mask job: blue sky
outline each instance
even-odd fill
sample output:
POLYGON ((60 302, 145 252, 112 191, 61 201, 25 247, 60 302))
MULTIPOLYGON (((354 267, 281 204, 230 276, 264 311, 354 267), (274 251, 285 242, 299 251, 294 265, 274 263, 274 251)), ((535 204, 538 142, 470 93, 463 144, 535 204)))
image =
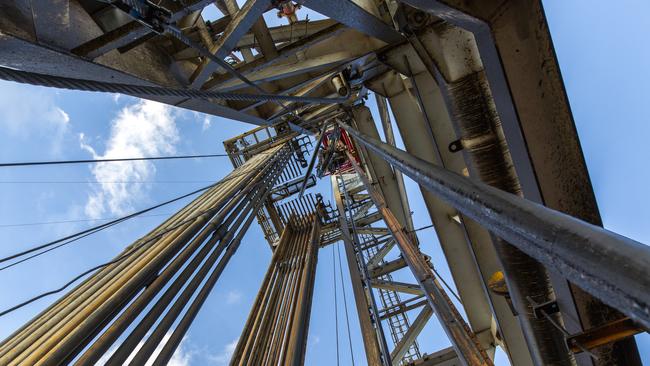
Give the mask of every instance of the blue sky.
MULTIPOLYGON (((650 194, 644 185, 650 178, 647 162, 650 150, 646 140, 650 127, 646 120, 650 77, 646 71, 650 54, 645 39, 650 3, 640 0, 621 1, 614 13, 610 2, 581 0, 569 1, 544 1, 556 49, 601 213, 607 228, 645 243, 650 243, 650 194)), ((1 82, 0 87, 0 161, 15 161, 123 156, 210 153, 223 151, 223 140, 248 130, 254 126, 154 104, 123 96, 54 90, 1 82)), ((31 168, 0 169, 0 257, 93 225, 99 221, 82 221, 43 225, 13 226, 6 225, 114 217, 193 190, 227 174, 232 169, 229 160, 213 159, 120 164, 93 167, 81 165, 31 168)), ((270 251, 257 225, 253 225, 191 329, 175 359, 177 365, 227 365, 229 351, 238 337, 270 258, 270 251)), ((85 269, 111 258, 178 208, 180 204, 159 209, 145 217, 132 220, 25 264, 0 273, 0 293, 12 295, 0 297, 0 310, 39 292, 54 288, 85 269)), ((328 248, 320 252, 307 357, 308 365, 331 365, 334 361, 334 315, 331 279, 332 251, 328 248)), ((53 301, 51 296, 0 319, 0 339, 53 301)), ((449 346, 433 319, 419 338, 423 350, 432 351, 449 346)), ((432 230, 419 232, 424 251, 431 254, 443 277, 450 278, 432 230)), ((407 180, 416 228, 431 224, 416 186, 407 180)), ((363 352, 349 287, 347 288, 356 364, 363 364, 363 352)), ((644 359, 650 362, 650 338, 646 334, 636 337, 644 359)), ((350 364, 345 337, 341 337, 342 365, 350 364)), ((343 307, 339 304, 340 331, 345 335, 342 321, 343 307)), ((496 364, 507 364, 500 354, 496 364)), ((276 15, 267 14, 270 23, 276 15)))

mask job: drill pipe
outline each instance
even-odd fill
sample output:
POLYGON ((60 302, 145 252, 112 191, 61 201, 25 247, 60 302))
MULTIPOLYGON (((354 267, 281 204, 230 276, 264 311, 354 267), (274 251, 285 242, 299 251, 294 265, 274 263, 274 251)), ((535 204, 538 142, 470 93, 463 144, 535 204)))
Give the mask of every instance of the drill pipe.
POLYGON ((443 289, 438 282, 419 249, 411 240, 392 212, 387 206, 381 193, 372 186, 364 172, 354 160, 351 154, 347 152, 348 158, 379 211, 396 241, 404 259, 417 281, 426 297, 429 304, 434 311, 442 327, 452 344, 460 361, 465 365, 481 365, 492 366, 493 364, 491 360, 480 346, 476 337, 451 302, 443 289))
MULTIPOLYGON (((199 271, 194 277, 182 293, 171 309, 166 313, 163 319, 136 355, 132 362, 136 363, 145 356, 153 344, 152 352, 165 334, 166 330, 168 329, 182 310, 185 303, 191 296, 194 291, 198 286, 211 266, 208 262, 214 263, 218 258, 225 247, 231 239, 235 231, 231 229, 231 234, 222 240, 199 271), (185 299, 185 302, 180 301, 181 298, 185 299)), ((124 342, 112 356, 107 363, 107 365, 118 364, 122 364, 145 335, 148 329, 151 327, 173 299, 184 283, 177 280, 172 287, 169 288, 152 309, 131 333, 124 342)), ((233 227, 238 227, 245 217, 248 208, 243 212, 237 212, 241 215, 233 227)), ((146 362, 150 355, 150 352, 142 362, 142 364, 146 362)), ((254 203, 254 199, 258 197, 259 193, 250 201, 254 203)))
MULTIPOLYGON (((215 225, 209 224, 204 227, 195 239, 202 241, 211 233, 215 225)), ((129 300, 138 293, 143 284, 134 283, 132 295, 126 300, 129 300)), ((59 355, 63 354, 67 351, 67 347, 60 346, 56 348, 54 355, 59 355)), ((176 240, 182 240, 180 247, 183 247, 191 237, 185 236, 183 235, 176 240)), ((153 273, 157 273, 162 266, 152 269, 153 273)), ((110 302, 101 306, 111 309, 111 305, 110 302)), ((69 344, 74 345, 78 343, 74 339, 68 342, 69 344)), ((98 312, 95 312, 91 317, 97 317, 98 312)), ((49 357, 56 361, 59 357, 51 357, 49 357)), ((98 324, 95 329, 99 330, 101 329, 98 324)), ((165 262, 168 262, 171 257, 167 257, 165 262)), ((106 316, 106 321, 110 320, 110 317, 106 316)), ((124 288, 120 290, 128 291, 129 290, 124 288)), ((129 302, 124 300, 123 305, 129 302)), ((115 307, 115 311, 121 307, 115 307)), ((56 362, 51 363, 56 365, 56 362)), ((79 349, 79 346, 76 347, 79 349)), ((86 334, 87 340, 88 338, 86 334)), ((201 224, 201 222, 198 223, 201 224)))
POLYGON ((301 339, 293 338, 301 327, 307 327, 304 318, 310 302, 312 284, 307 283, 313 279, 312 274, 315 266, 314 227, 317 223, 314 216, 310 216, 313 229, 307 230, 307 223, 301 220, 300 224, 292 217, 293 226, 289 226, 283 231, 280 243, 276 249, 253 307, 250 313, 230 365, 263 364, 285 364, 287 358, 293 356, 290 352, 305 347, 295 343, 305 342, 301 339))
POLYGON ((527 254, 609 305, 617 309, 646 328, 650 328, 650 277, 647 272, 650 267, 650 247, 602 228, 482 183, 471 180, 412 156, 405 152, 363 134, 342 123, 338 123, 358 141, 385 158, 389 163, 409 176, 424 188, 435 194, 467 216, 527 254))
MULTIPOLYGON (((205 237, 199 234, 188 246, 145 290, 138 298, 111 326, 77 361, 75 365, 93 365, 137 316, 201 245, 205 237)), ((253 196, 251 192, 258 184, 251 184, 230 201, 212 221, 207 227, 206 236, 210 231, 213 235, 179 277, 184 279, 179 282, 183 283, 190 274, 188 268, 196 268, 198 264, 209 252, 217 241, 221 240, 226 230, 235 218, 237 213, 243 208, 243 204, 253 196), (221 222, 227 213, 229 217, 225 222, 221 222), (237 208, 233 210, 237 203, 237 208)), ((258 181, 257 177, 254 182, 258 181)), ((263 170, 260 174, 264 174, 263 170)))
POLYGON ((247 231, 266 197, 272 182, 257 200, 254 200, 255 206, 250 212, 248 218, 236 236, 226 250, 224 255, 205 284, 172 334, 170 338, 155 361, 153 366, 162 366, 167 365, 177 347, 203 304, 226 266, 238 248, 244 235, 247 231))
MULTIPOLYGON (((193 201, 178 213, 164 222, 150 233, 127 248, 126 251, 132 250, 133 254, 121 261, 108 266, 102 269, 74 289, 66 296, 53 305, 3 343, 2 357, 0 363, 16 364, 22 362, 36 363, 41 357, 84 320, 90 313, 89 304, 100 304, 105 301, 123 284, 132 277, 135 271, 156 258, 159 253, 175 239, 183 234, 190 235, 187 230, 196 226, 186 222, 193 212, 204 211, 209 212, 208 208, 218 207, 223 204, 218 198, 231 196, 248 181, 250 176, 270 159, 253 159, 241 169, 231 173, 228 177, 193 201), (159 240, 151 240, 171 229, 173 233, 159 240), (76 312, 79 308, 85 310, 76 312)), ((192 221, 205 222, 205 219, 198 218, 192 221)))

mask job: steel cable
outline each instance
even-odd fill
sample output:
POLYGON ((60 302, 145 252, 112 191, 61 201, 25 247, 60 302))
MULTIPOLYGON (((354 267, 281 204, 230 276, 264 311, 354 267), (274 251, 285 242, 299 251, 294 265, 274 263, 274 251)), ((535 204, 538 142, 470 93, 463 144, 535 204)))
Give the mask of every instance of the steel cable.
POLYGON ((201 155, 188 155, 172 156, 150 157, 126 158, 91 159, 69 160, 47 161, 18 162, 10 163, 0 163, 0 167, 36 166, 45 165, 79 164, 84 163, 97 163, 114 162, 137 161, 160 160, 169 160, 184 159, 201 158, 224 157, 228 157, 230 154, 205 154, 201 155))
POLYGON ((337 366, 340 364, 339 336, 338 329, 338 308, 337 287, 336 264, 335 249, 333 244, 332 247, 332 253, 333 273, 334 295, 334 306, 335 324, 336 346, 336 357, 337 363, 336 361, 337 366))
POLYGON ((96 92, 106 92, 126 94, 138 97, 146 96, 167 97, 178 97, 207 100, 212 99, 251 102, 289 102, 323 104, 338 104, 346 101, 348 97, 338 98, 300 97, 294 96, 267 94, 245 94, 200 90, 184 89, 164 87, 137 85, 80 79, 49 75, 12 69, 0 66, 0 79, 38 86, 53 87, 63 89, 96 92))
MULTIPOLYGON (((155 235, 148 238, 132 248, 125 253, 114 259, 91 268, 81 273, 59 288, 54 290, 48 291, 33 297, 4 311, 0 312, 0 317, 19 309, 27 305, 44 297, 58 293, 62 291, 81 278, 94 271, 121 261, 136 253, 139 249, 148 243, 163 236, 168 233, 173 231, 185 224, 191 222, 204 215, 211 213, 215 209, 210 209, 202 211, 180 222, 175 224, 171 227, 161 231, 155 235)), ((258 182, 253 187, 258 186, 265 182, 258 182)), ((216 185, 216 183, 203 189, 204 190, 216 185)), ((113 225, 119 223, 113 221, 113 225)), ((0 262, 5 260, 7 258, 0 260, 0 262)), ((196 191, 191 194, 197 193, 196 191)))
MULTIPOLYGON (((43 249, 62 243, 54 248, 52 248, 29 257, 28 259, 39 256, 51 250, 73 242, 77 240, 132 218, 161 207, 178 201, 211 188, 219 184, 236 178, 249 173, 244 172, 242 173, 229 175, 220 181, 204 187, 147 208, 118 218, 106 223, 95 226, 46 243, 0 259, 0 263, 26 255, 34 252, 43 249)), ((26 260, 22 260, 0 268, 1 271, 26 260)))
POLYGON ((340 247, 338 244, 336 245, 337 249, 338 261, 340 274, 340 278, 342 289, 344 306, 346 319, 348 337, 351 359, 352 365, 355 365, 353 349, 351 337, 349 314, 347 305, 347 301, 345 288, 343 278, 342 264, 340 251, 340 247))

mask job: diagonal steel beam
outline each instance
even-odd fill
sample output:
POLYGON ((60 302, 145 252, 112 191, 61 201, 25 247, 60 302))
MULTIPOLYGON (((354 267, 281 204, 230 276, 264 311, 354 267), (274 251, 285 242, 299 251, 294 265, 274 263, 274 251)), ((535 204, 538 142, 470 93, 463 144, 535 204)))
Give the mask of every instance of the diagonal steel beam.
POLYGON ((419 285, 400 282, 376 279, 371 281, 373 288, 381 289, 386 290, 404 293, 414 295, 422 295, 423 292, 419 285))
MULTIPOLYGON (((269 27, 269 32, 274 43, 279 44, 277 43, 295 42, 338 23, 334 20, 330 19, 324 19, 322 20, 303 20, 295 22, 293 24, 269 27)), ((257 43, 256 37, 254 33, 250 32, 242 37, 237 44, 237 48, 255 47, 257 43)))
POLYGON ((390 232, 388 228, 380 227, 360 227, 356 230, 359 234, 380 235, 390 234, 388 233, 390 232))
MULTIPOLYGON (((282 47, 278 51, 278 56, 270 60, 259 56, 249 62, 237 66, 235 69, 243 75, 247 75, 251 73, 257 72, 265 68, 283 61, 299 52, 307 49, 313 45, 339 35, 345 28, 342 24, 335 24, 318 32, 282 47)), ((233 74, 225 73, 213 75, 213 78, 207 81, 204 86, 205 89, 211 89, 234 78, 233 74)))
POLYGON ((379 153, 394 166, 402 171, 428 190, 435 193, 469 217, 551 269, 556 271, 569 280, 646 327, 650 326, 650 278, 647 271, 650 266, 650 247, 628 238, 480 182, 461 176, 414 157, 405 152, 360 133, 343 123, 338 123, 357 141, 379 153))
POLYGON ((96 58, 114 49, 125 46, 145 36, 152 31, 137 21, 131 21, 85 43, 71 50, 73 54, 87 58, 92 59, 96 58))
POLYGON ((368 267, 371 268, 378 266, 379 262, 383 260, 383 259, 390 251, 394 246, 395 245, 395 241, 391 238, 381 247, 375 255, 368 260, 368 267))
POLYGON ((272 60, 278 56, 278 51, 275 45, 275 43, 264 19, 261 15, 253 25, 251 30, 254 36, 258 46, 262 54, 266 60, 272 60))
MULTIPOLYGON (((234 49, 239 38, 248 32, 255 23, 271 5, 271 0, 248 0, 244 5, 232 18, 232 20, 222 35, 209 50, 212 54, 219 58, 223 59, 234 49)), ((190 79, 192 88, 197 88, 201 87, 214 71, 220 67, 207 58, 194 72, 190 79)))
MULTIPOLYGON (((283 95, 304 96, 327 80, 332 75, 334 71, 329 70, 312 78, 296 84, 286 89, 274 92, 277 95, 283 95)), ((245 112, 258 107, 266 103, 265 101, 257 101, 259 102, 252 103, 239 110, 241 112, 245 112)), ((279 107, 271 111, 267 120, 272 120, 285 111, 279 107), (277 110, 277 113, 272 113, 276 111, 277 110)), ((288 102, 285 107, 290 109, 293 104, 288 102)))
MULTIPOLYGON (((313 72, 321 72, 335 68, 348 63, 364 55, 359 53, 355 50, 329 53, 321 55, 296 62, 292 62, 274 63, 249 74, 249 80, 258 83, 262 83, 271 82, 295 76, 301 76, 313 72)), ((229 79, 229 80, 219 84, 218 90, 223 91, 233 91, 248 87, 250 86, 239 79, 229 79)), ((211 82, 205 85, 202 89, 213 89, 216 84, 211 82)))
POLYGON ((408 365, 412 366, 451 366, 458 365, 460 361, 457 356, 456 352, 453 347, 449 347, 424 356, 419 360, 414 361, 414 362, 408 365))
POLYGON ((369 272, 371 278, 377 278, 387 274, 401 269, 407 267, 407 262, 402 258, 397 259, 372 268, 368 268, 369 272))
MULTIPOLYGON (((380 192, 371 185, 366 175, 348 151, 348 158, 383 217, 398 245, 404 259, 425 294, 430 305, 434 310, 442 327, 452 344, 456 349, 463 364, 472 366, 477 365, 493 366, 492 361, 480 346, 476 337, 459 313, 434 275, 432 270, 417 246, 406 233, 404 229, 390 209, 386 206, 386 202, 380 192)), ((359 141, 358 132, 350 129, 347 125, 339 123, 347 132, 353 131, 355 139, 359 141)))
POLYGON ((421 332, 426 324, 433 314, 432 306, 425 305, 407 331, 391 353, 392 364, 397 365, 421 332))
POLYGON ((399 43, 405 40, 400 33, 377 17, 356 3, 350 0, 332 0, 328 1, 318 0, 303 0, 302 3, 309 8, 338 21, 358 31, 373 37, 389 44, 399 43))

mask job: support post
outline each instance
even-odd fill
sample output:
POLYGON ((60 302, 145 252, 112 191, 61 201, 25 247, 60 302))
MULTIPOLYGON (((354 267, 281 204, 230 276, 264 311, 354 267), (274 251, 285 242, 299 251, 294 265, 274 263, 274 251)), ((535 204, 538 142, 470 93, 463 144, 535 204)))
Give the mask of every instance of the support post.
POLYGON ((361 133, 340 122, 341 126, 358 141, 379 154, 395 167, 460 211, 546 266, 551 270, 555 271, 609 305, 619 310, 646 328, 650 326, 650 277, 648 273, 650 266, 650 247, 612 232, 479 182, 471 180, 433 165, 361 133))
POLYGON ((348 157, 381 214, 395 239, 403 257, 419 284, 445 332, 456 350, 459 358, 464 365, 493 365, 492 361, 480 347, 477 339, 446 294, 444 290, 435 278, 434 274, 416 245, 412 241, 391 211, 386 205, 382 195, 371 184, 363 171, 348 152, 348 157))
POLYGON ((350 231, 345 216, 345 211, 336 180, 336 176, 332 176, 332 184, 334 196, 339 213, 339 222, 342 240, 344 244, 346 257, 352 285, 353 292, 362 335, 367 362, 369 366, 382 366, 379 346, 375 330, 370 319, 370 308, 361 278, 361 274, 359 268, 356 258, 355 250, 350 235, 350 231))

